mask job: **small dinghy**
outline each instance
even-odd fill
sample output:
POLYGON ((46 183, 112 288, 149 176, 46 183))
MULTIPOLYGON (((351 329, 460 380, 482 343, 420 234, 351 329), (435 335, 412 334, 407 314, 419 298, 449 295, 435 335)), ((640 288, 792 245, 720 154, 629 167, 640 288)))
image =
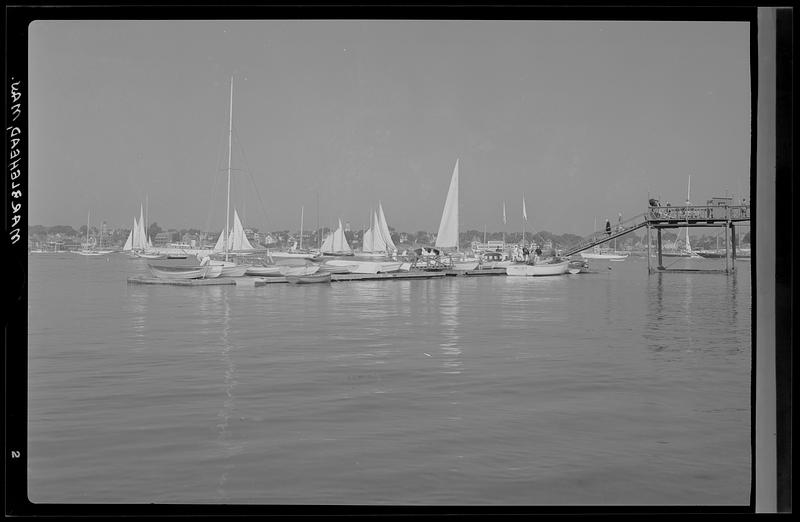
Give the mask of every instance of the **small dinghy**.
POLYGON ((318 273, 320 272, 308 275, 287 275, 286 278, 287 282, 291 284, 299 284, 322 283, 329 283, 331 280, 331 274, 328 272, 318 273))

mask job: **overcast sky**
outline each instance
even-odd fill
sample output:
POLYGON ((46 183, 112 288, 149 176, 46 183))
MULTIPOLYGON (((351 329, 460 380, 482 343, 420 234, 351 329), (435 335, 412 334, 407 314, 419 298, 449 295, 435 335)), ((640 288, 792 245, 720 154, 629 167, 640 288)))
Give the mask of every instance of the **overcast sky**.
POLYGON ((91 210, 92 222, 128 227, 148 198, 150 220, 171 228, 221 229, 225 221, 230 80, 234 76, 231 204, 243 217, 244 225, 266 230, 298 229, 303 205, 305 229, 332 225, 339 218, 360 229, 380 199, 391 227, 402 231, 437 230, 456 158, 460 169, 460 230, 519 231, 522 227, 521 202, 525 194, 529 230, 587 235, 597 221, 644 212, 649 194, 676 204, 685 201, 689 174, 692 202, 701 203, 717 195, 749 195, 750 120, 749 24, 733 22, 375 21, 275 21, 36 21, 29 29, 30 155, 30 224, 82 226, 91 210), (506 201, 508 224, 502 225, 502 201, 506 201))

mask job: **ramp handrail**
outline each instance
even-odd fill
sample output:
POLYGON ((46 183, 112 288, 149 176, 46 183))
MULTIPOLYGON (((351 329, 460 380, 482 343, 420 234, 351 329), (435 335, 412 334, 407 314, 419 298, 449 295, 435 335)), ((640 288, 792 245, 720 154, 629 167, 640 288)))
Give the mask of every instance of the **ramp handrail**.
POLYGON ((646 213, 642 213, 626 220, 618 223, 616 225, 612 224, 612 228, 610 233, 606 231, 605 226, 600 230, 594 232, 586 237, 577 245, 569 248, 565 250, 564 256, 569 256, 609 241, 645 226, 648 222, 646 213))

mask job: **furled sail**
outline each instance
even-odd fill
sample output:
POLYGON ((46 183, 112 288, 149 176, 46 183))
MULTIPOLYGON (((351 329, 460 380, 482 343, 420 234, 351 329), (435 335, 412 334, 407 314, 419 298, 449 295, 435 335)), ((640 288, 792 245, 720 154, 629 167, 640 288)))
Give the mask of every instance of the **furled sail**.
POLYGON ((441 248, 454 247, 458 247, 458 182, 459 168, 457 159, 451 180, 436 239, 435 246, 441 248))

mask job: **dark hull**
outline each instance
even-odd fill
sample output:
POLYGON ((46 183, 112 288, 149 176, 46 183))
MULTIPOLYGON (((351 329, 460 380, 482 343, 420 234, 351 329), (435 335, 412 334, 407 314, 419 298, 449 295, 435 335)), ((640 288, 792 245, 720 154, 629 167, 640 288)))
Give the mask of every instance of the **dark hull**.
POLYGON ((323 283, 327 283, 331 281, 331 273, 326 273, 324 274, 315 274, 304 276, 295 276, 287 275, 286 278, 287 282, 291 284, 300 284, 323 283))

